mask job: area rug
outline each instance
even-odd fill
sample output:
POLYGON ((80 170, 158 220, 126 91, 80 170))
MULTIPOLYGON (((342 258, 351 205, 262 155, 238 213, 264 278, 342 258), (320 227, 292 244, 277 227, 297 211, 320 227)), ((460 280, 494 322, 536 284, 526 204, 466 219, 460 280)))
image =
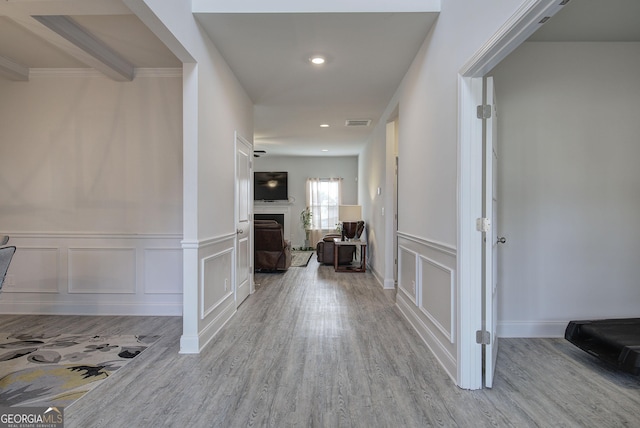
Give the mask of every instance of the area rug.
POLYGON ((160 336, 113 335, 107 336, 61 334, 57 335, 0 333, 0 407, 30 406, 28 407, 49 406, 63 407, 67 406, 98 385, 108 377, 155 342, 160 336))
POLYGON ((292 251, 292 258, 291 267, 306 267, 312 255, 315 254, 315 251, 292 251))

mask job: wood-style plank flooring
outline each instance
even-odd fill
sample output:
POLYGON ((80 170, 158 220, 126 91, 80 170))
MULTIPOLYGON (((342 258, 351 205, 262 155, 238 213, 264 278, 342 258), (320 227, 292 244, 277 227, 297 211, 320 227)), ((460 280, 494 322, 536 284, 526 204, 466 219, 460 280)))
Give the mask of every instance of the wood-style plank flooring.
POLYGON ((501 339, 495 386, 492 390, 466 391, 456 387, 395 307, 392 293, 383 291, 370 273, 335 273, 331 266, 319 266, 313 257, 307 268, 291 268, 286 274, 256 274, 257 290, 239 309, 237 313, 200 355, 178 355, 182 318, 168 317, 106 317, 0 316, 0 331, 120 334, 162 334, 161 340, 65 410, 66 427, 236 427, 259 426, 282 427, 536 427, 640 427, 640 378, 613 370, 562 339, 501 339))

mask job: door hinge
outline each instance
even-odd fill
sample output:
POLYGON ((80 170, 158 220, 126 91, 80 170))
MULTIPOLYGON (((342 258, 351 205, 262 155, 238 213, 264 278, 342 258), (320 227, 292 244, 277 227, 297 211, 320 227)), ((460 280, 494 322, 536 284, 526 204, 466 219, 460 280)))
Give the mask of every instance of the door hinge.
POLYGON ((485 233, 489 232, 491 227, 491 220, 488 218, 478 218, 476 221, 476 227, 477 231, 485 233))
POLYGON ((476 342, 477 344, 488 345, 491 343, 490 340, 490 332, 483 330, 479 330, 477 331, 476 332, 476 342))
POLYGON ((487 119, 491 118, 492 112, 492 106, 490 105, 478 105, 477 108, 477 118, 480 119, 487 119))

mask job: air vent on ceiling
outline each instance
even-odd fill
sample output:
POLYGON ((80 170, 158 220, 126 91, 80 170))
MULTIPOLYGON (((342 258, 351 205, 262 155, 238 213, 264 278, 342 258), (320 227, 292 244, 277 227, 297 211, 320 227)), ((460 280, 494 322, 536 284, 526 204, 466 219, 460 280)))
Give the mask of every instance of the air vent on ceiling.
POLYGON ((345 121, 345 126, 350 127, 365 127, 370 126, 372 120, 368 119, 349 119, 345 121))

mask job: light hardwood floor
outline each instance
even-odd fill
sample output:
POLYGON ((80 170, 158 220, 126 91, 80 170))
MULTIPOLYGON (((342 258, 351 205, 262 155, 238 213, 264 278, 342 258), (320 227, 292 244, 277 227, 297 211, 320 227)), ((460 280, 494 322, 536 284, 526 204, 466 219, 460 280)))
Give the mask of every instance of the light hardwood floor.
POLYGON ((287 427, 491 427, 495 426, 542 427, 640 427, 640 378, 613 370, 561 339, 505 339, 501 341, 494 389, 469 392, 456 387, 395 307, 392 293, 383 291, 370 273, 335 273, 330 266, 319 266, 313 257, 307 268, 292 268, 284 274, 257 274, 258 290, 240 307, 236 315, 200 355, 178 355, 181 319, 173 317, 102 317, 0 316, 0 331, 123 334, 162 334, 161 340, 65 410, 66 427, 233 427, 256 426, 287 427))

